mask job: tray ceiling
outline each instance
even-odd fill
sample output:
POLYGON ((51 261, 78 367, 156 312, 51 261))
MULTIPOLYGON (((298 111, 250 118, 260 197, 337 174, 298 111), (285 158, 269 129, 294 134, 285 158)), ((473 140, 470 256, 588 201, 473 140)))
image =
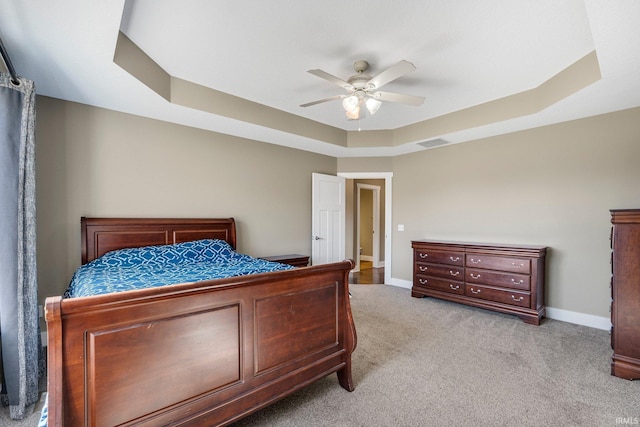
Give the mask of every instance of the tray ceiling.
POLYGON ((331 1, 313 2, 287 0, 255 1, 177 1, 173 0, 20 2, 1 0, 0 32, 18 73, 36 82, 38 94, 275 144, 284 145, 338 157, 359 156, 392 156, 425 149, 423 142, 439 138, 451 144, 640 106, 640 1, 555 0, 423 1, 331 1), (412 62, 418 69, 386 85, 383 90, 426 97, 424 104, 418 107, 385 102, 375 115, 359 121, 347 121, 338 100, 301 109, 299 104, 344 93, 341 88, 306 72, 318 68, 344 79, 353 74, 353 61, 368 60, 372 76, 403 59, 412 62))

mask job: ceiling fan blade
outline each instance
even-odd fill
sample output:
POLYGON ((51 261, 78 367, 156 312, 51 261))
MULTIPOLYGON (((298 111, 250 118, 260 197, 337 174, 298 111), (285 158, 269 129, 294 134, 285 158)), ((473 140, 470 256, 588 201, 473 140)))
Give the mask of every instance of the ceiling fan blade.
POLYGON ((338 99, 344 98, 347 95, 338 95, 330 97, 314 101, 299 105, 301 106, 299 107, 307 107, 326 102, 332 101, 338 99))
POLYGON ((378 100, 399 103, 407 104, 415 106, 419 106, 423 103, 425 98, 420 96, 409 95, 378 91, 373 94, 373 98, 378 100))
POLYGON ((347 82, 341 79, 322 70, 318 69, 311 69, 313 70, 308 70, 308 72, 319 77, 324 79, 341 87, 347 90, 353 90, 353 86, 347 82))
POLYGON ((412 71, 416 68, 413 64, 405 60, 403 60, 383 71, 369 80, 368 84, 377 89, 390 82, 412 71))

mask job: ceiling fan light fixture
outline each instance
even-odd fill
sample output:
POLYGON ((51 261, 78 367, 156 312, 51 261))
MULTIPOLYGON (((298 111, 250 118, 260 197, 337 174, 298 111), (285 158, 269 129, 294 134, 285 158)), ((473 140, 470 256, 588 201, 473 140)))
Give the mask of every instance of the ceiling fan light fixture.
POLYGON ((354 110, 350 111, 346 111, 346 115, 347 119, 354 120, 356 120, 360 118, 360 108, 357 104, 356 107, 354 110))
POLYGON ((359 100, 357 96, 353 95, 352 95, 343 99, 343 100, 342 104, 344 109, 347 113, 352 112, 353 112, 357 109, 359 112, 359 100))
POLYGON ((376 99, 370 97, 366 100, 365 104, 368 111, 371 115, 373 115, 377 112, 380 107, 382 103, 376 99))

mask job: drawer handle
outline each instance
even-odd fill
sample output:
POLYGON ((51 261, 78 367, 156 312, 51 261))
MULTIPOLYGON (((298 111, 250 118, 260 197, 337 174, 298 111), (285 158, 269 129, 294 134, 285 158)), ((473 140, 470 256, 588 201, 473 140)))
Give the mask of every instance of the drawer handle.
POLYGON ((426 279, 419 279, 419 283, 422 284, 427 284, 428 282, 428 280, 426 279))
POLYGON ((425 258, 429 257, 428 256, 428 254, 424 253, 419 253, 419 256, 424 259, 425 258))
POLYGON ((481 293, 481 290, 480 289, 476 290, 473 289, 475 288, 470 288, 470 290, 473 294, 477 294, 481 293))
POLYGON ((516 281, 516 280, 512 278, 511 281, 514 284, 522 284, 525 282, 521 279, 518 281, 516 281))
POLYGON ((449 285, 450 289, 454 290, 458 290, 460 287, 459 285, 455 285, 455 286, 452 284, 449 285))
POLYGON ((525 297, 521 296, 520 297, 516 299, 514 295, 511 295, 511 299, 515 302, 521 302, 524 298, 525 297))
POLYGON ((476 259, 472 258, 470 259, 471 263, 476 264, 477 264, 481 263, 481 259, 476 259))
POLYGON ((482 276, 479 274, 477 276, 472 273, 470 273, 470 276, 474 279, 478 279, 482 276))
POLYGON ((460 257, 455 257, 455 258, 451 256, 449 257, 451 261, 455 262, 460 260, 460 257))
POLYGON ((455 276, 457 276, 461 273, 458 271, 455 272, 451 270, 449 271, 450 275, 455 276))
POLYGON ((423 266, 419 266, 419 270, 422 272, 427 271, 428 269, 427 267, 423 266))
POLYGON ((510 264, 514 267, 519 268, 523 268, 524 266, 525 265, 521 263, 519 264, 513 262, 510 264))

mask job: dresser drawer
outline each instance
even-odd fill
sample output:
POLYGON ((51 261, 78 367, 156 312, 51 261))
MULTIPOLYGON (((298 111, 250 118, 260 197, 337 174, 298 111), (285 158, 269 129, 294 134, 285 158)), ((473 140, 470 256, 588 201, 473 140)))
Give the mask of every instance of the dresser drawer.
POLYGON ((453 293, 460 294, 464 294, 464 283, 458 281, 420 275, 417 275, 415 281, 414 286, 419 286, 432 289, 453 293))
POLYGON ((415 262, 422 262, 438 264, 442 264, 464 266, 464 254, 462 253, 449 252, 433 251, 426 249, 416 249, 415 254, 415 262))
POLYGON ((530 274, 531 268, 530 259, 521 258, 503 257, 479 254, 466 254, 466 263, 467 267, 514 272, 524 274, 530 274))
POLYGON ((465 289, 465 295, 481 299, 512 305, 523 307, 530 307, 530 294, 526 292, 505 290, 479 285, 466 284, 465 289))
POLYGON ((435 276, 450 279, 459 280, 463 280, 464 274, 464 268, 460 267, 452 266, 441 265, 421 263, 416 263, 416 273, 419 274, 435 276))
POLYGON ((530 276, 521 274, 503 273, 490 270, 473 269, 467 268, 466 271, 466 282, 470 284, 482 284, 530 291, 530 276))

